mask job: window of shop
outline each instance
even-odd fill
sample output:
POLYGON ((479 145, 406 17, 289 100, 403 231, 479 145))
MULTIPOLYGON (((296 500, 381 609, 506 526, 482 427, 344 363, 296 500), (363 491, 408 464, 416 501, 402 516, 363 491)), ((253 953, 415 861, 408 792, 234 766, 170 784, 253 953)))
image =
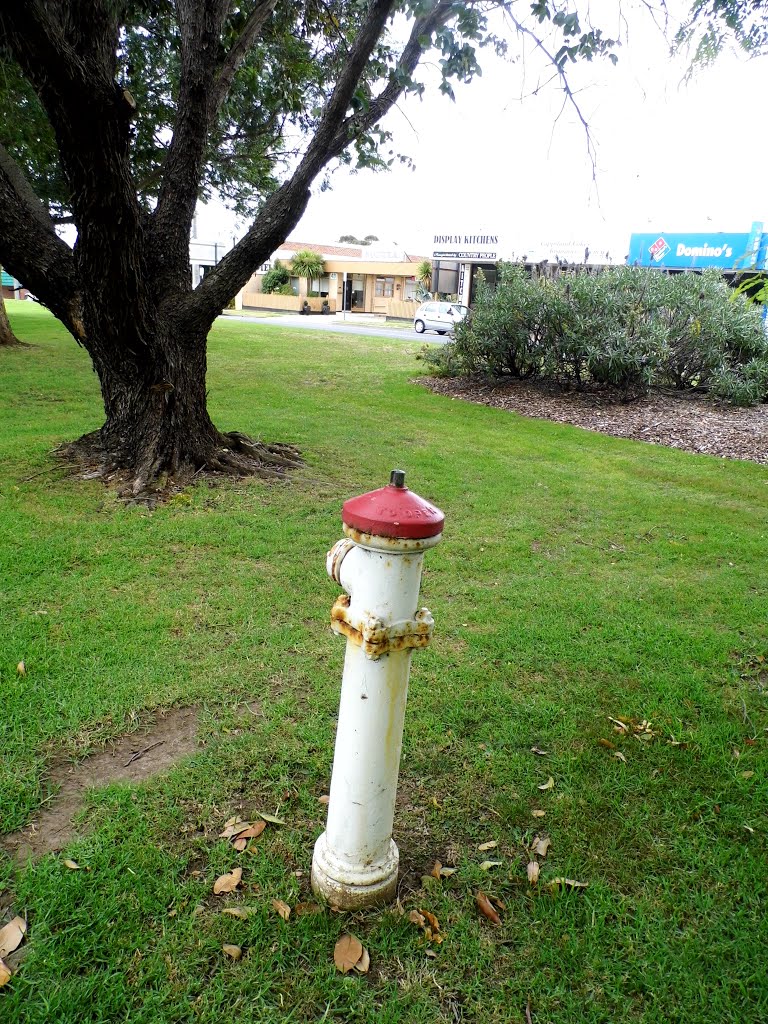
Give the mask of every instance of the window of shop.
POLYGON ((351 301, 350 308, 355 309, 360 309, 364 308, 365 300, 365 284, 363 275, 353 275, 352 284, 351 301))
POLYGON ((310 292, 313 296, 327 297, 330 290, 330 280, 329 275, 323 275, 322 277, 312 279, 311 283, 310 292))
POLYGON ((375 297, 380 298, 392 298, 394 293, 394 277, 384 277, 380 276, 376 278, 375 287, 375 297))
POLYGON ((403 298, 406 300, 416 300, 417 296, 417 284, 415 278, 406 278, 404 283, 403 298))

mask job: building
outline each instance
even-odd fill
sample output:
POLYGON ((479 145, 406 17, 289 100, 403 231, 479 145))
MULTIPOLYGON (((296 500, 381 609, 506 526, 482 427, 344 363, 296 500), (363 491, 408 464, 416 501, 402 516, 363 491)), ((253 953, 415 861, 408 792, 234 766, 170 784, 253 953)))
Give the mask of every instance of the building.
POLYGON ((408 254, 394 245, 386 248, 377 243, 367 246, 341 245, 334 243, 316 243, 290 239, 283 244, 247 283, 242 294, 243 308, 299 312, 307 304, 311 312, 340 312, 377 314, 388 317, 411 319, 418 303, 419 285, 416 276, 416 266, 427 258, 408 254), (290 282, 291 295, 265 294, 262 289, 263 277, 278 260, 290 271, 290 261, 300 251, 312 251, 323 258, 323 274, 311 281, 293 276, 290 282))
POLYGON ((499 261, 512 262, 524 265, 530 271, 550 267, 573 267, 578 266, 596 269, 617 263, 610 246, 602 243, 579 240, 532 241, 527 244, 506 241, 496 230, 469 230, 456 233, 436 233, 433 237, 432 261, 433 265, 432 291, 470 306, 474 300, 480 271, 487 283, 493 286, 496 281, 499 261))

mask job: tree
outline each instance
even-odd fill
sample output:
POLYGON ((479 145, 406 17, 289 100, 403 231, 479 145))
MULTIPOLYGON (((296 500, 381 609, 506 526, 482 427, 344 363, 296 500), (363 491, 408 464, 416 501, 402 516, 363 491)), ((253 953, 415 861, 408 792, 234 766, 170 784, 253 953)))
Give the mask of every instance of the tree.
POLYGON ((429 293, 431 289, 433 272, 432 263, 428 260, 423 260, 418 265, 416 269, 416 279, 425 293, 429 293))
MULTIPOLYGON (((72 458, 88 458, 106 476, 119 469, 139 495, 160 475, 187 478, 200 469, 250 473, 291 461, 291 451, 252 442, 241 433, 221 434, 209 417, 206 402, 206 338, 215 317, 297 224, 307 206, 310 185, 336 160, 381 169, 397 159, 379 122, 405 93, 424 91, 413 75, 426 51, 439 49, 443 92, 452 95, 451 80, 469 81, 478 72, 477 47, 491 44, 501 53, 507 45, 489 30, 487 11, 502 7, 520 31, 513 0, 309 0, 70 0, 18 0, 0 7, 0 88, 5 122, 0 130, 0 260, 56 315, 88 353, 99 378, 105 410, 104 426, 70 446, 72 458), (214 190, 254 218, 248 231, 194 291, 190 286, 189 239, 195 204, 214 190), (78 242, 71 248, 56 234, 56 220, 63 216, 75 223, 78 242)), ((610 52, 612 42, 595 29, 582 31, 577 15, 560 10, 559 0, 518 3, 534 25, 554 25, 564 44, 553 56, 560 73, 568 61, 610 52)))
POLYGON ((338 242, 362 246, 369 246, 374 241, 379 241, 378 236, 370 234, 366 235, 362 240, 351 234, 346 234, 339 237, 338 242))
POLYGON ((733 41, 750 56, 759 56, 768 52, 768 4, 762 0, 694 0, 688 17, 677 33, 676 41, 678 46, 684 45, 693 48, 693 66, 709 64, 717 58, 729 41, 733 41))
POLYGON ((318 278, 323 274, 324 268, 324 261, 321 255, 310 250, 303 250, 296 253, 291 260, 291 269, 294 276, 307 279, 307 291, 311 290, 312 280, 318 278))
POLYGON ((7 347, 16 346, 22 344, 13 332, 8 317, 3 296, 0 293, 0 346, 7 347))

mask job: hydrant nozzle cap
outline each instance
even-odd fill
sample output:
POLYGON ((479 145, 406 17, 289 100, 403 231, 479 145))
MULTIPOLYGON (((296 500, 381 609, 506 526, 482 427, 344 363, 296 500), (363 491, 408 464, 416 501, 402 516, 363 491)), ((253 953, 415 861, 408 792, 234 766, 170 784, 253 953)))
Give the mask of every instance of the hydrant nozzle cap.
POLYGON ((405 487, 404 481, 405 475, 402 470, 393 470, 388 486, 347 500, 343 505, 342 518, 345 525, 349 528, 366 534, 397 539, 423 539, 435 537, 442 533, 445 517, 441 510, 405 487))

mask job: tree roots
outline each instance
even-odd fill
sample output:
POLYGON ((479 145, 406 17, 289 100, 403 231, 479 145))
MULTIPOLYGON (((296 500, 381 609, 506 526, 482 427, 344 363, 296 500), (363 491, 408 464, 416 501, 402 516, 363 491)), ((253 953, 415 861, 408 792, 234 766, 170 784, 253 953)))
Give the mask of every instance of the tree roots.
POLYGON ((135 452, 133 460, 103 444, 101 431, 94 431, 54 450, 55 456, 68 467, 72 475, 83 480, 99 480, 116 489, 119 498, 130 504, 158 505, 195 482, 203 480, 211 486, 226 479, 240 479, 253 476, 269 480, 281 480, 288 472, 303 466, 300 450, 291 444, 261 442, 236 431, 218 434, 218 444, 200 445, 200 453, 196 455, 194 443, 185 438, 183 455, 176 447, 172 453, 162 454, 157 448, 135 452))

